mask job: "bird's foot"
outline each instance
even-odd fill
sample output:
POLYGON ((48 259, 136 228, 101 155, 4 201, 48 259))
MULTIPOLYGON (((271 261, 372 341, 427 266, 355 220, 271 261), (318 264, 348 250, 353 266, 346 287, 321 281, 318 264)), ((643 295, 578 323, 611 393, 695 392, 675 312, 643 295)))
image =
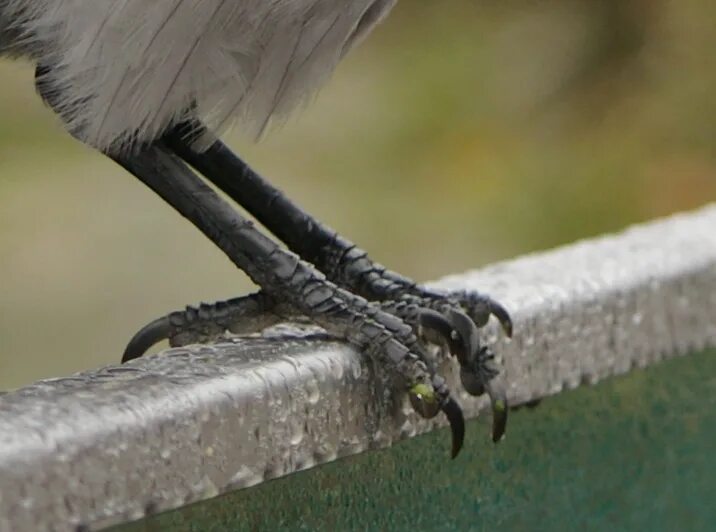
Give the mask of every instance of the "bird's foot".
MULTIPOLYGON (((427 356, 423 343, 416 338, 441 346, 460 363, 461 384, 470 395, 478 396, 487 393, 491 401, 493 417, 492 440, 497 442, 504 436, 507 419, 507 403, 504 390, 495 378, 499 372, 493 352, 480 342, 478 327, 483 327, 493 314, 509 336, 512 331, 512 323, 506 310, 488 297, 473 293, 442 294, 414 288, 411 293, 393 294, 395 299, 369 303, 342 290, 336 293, 350 296, 345 304, 353 304, 360 327, 359 340, 352 342, 364 351, 375 351, 379 358, 389 357, 403 367, 398 372, 407 376, 409 396, 414 409, 423 417, 432 417, 443 409, 450 422, 453 432, 453 456, 460 449, 464 431, 461 408, 451 396, 443 379, 436 373, 434 360, 427 356), (375 337, 376 320, 382 333, 375 337), (388 354, 390 344, 398 350, 388 354), (367 338, 364 331, 373 331, 367 338)), ((138 358, 153 344, 166 339, 173 346, 218 342, 229 333, 239 335, 252 334, 284 321, 315 321, 330 332, 342 337, 351 332, 341 319, 329 321, 309 314, 262 291, 247 296, 173 312, 150 323, 139 331, 128 344, 122 361, 138 358)))
POLYGON ((500 441, 505 434, 508 407, 506 393, 500 380, 496 378, 500 373, 493 351, 481 342, 479 329, 484 327, 492 315, 496 318, 507 336, 512 337, 513 323, 506 309, 490 297, 474 292, 438 293, 413 284, 410 290, 400 293, 392 292, 391 299, 380 302, 381 307, 402 319, 430 343, 439 344, 447 338, 446 351, 457 359, 460 366, 460 379, 464 389, 471 395, 480 396, 487 392, 490 399, 493 417, 492 438, 494 442, 500 441))

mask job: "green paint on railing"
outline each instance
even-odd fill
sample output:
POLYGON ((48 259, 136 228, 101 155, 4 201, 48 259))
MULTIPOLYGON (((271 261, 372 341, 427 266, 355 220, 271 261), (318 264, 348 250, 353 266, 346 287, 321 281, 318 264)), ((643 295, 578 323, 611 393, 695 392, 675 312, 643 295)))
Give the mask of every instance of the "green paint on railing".
POLYGON ((164 530, 192 530, 204 532, 224 530, 545 530, 705 530, 716 530, 716 350, 671 360, 646 369, 546 399, 535 409, 522 409, 512 414, 507 439, 494 448, 489 442, 489 429, 484 420, 470 423, 464 451, 454 462, 449 459, 449 434, 442 430, 401 443, 388 450, 363 454, 125 526, 121 531, 164 530))

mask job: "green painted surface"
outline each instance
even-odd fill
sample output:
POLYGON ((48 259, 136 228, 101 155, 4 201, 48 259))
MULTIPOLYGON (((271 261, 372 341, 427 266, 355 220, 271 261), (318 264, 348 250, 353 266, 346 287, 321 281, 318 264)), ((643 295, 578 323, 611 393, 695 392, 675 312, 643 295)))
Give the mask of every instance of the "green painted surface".
POLYGON ((402 443, 390 449, 354 457, 148 519, 120 529, 126 532, 149 530, 413 530, 716 530, 716 350, 670 361, 592 387, 575 390, 545 400, 536 408, 513 412, 506 441, 494 448, 489 442, 486 420, 470 423, 466 448, 456 461, 448 460, 449 434, 443 430, 402 443))

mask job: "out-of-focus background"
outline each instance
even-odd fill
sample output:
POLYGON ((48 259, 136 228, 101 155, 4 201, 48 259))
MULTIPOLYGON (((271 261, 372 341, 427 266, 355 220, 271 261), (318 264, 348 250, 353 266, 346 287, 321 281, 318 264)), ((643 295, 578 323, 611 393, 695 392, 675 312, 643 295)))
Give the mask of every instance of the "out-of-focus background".
MULTIPOLYGON (((332 83, 321 92, 314 105, 257 145, 229 135, 229 141, 251 163, 313 213, 368 250, 380 262, 422 281, 518 255, 618 229, 633 223, 702 205, 716 198, 716 5, 706 0, 500 0, 452 0, 445 2, 402 1, 384 24, 342 64, 332 83)), ((213 245, 149 191, 108 160, 72 140, 34 94, 31 65, 3 61, 0 70, 0 389, 15 387, 37 379, 117 362, 128 338, 146 321, 187 304, 239 295, 252 286, 213 245)))

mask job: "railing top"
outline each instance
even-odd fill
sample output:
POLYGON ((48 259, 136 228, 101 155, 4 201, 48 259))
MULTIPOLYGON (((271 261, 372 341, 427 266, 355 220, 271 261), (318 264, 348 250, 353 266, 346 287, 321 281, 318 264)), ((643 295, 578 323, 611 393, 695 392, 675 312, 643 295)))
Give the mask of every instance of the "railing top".
MULTIPOLYGON (((418 434, 443 423, 417 419, 401 398, 391 402, 386 385, 359 354, 339 341, 284 328, 285 335, 169 350, 163 354, 62 379, 50 379, 0 396, 0 530, 69 530, 101 528, 247 486, 418 434)), ((716 344, 716 204, 694 212, 630 228, 624 232, 497 264, 476 272, 452 276, 435 284, 441 288, 480 289, 507 305, 515 320, 515 338, 503 340, 492 323, 486 334, 503 358, 510 402, 519 404, 663 359, 716 344)), ((469 418, 477 415, 486 402, 462 394, 458 396, 469 418)), ((456 368, 445 364, 443 374, 458 391, 456 368)), ((468 441, 464 452, 472 452, 484 442, 468 441)))

